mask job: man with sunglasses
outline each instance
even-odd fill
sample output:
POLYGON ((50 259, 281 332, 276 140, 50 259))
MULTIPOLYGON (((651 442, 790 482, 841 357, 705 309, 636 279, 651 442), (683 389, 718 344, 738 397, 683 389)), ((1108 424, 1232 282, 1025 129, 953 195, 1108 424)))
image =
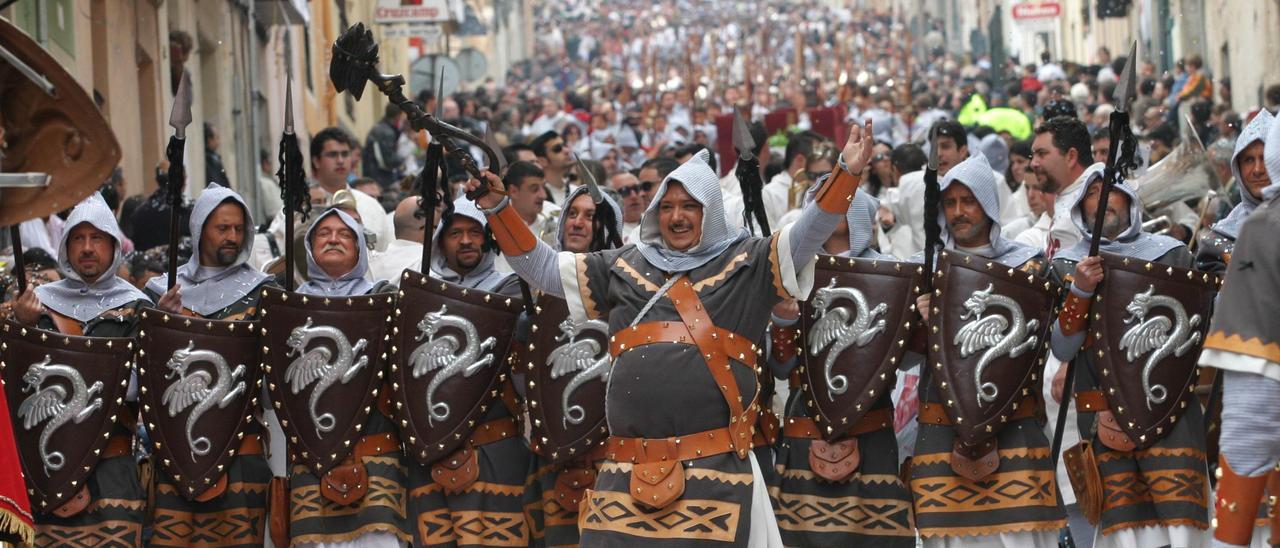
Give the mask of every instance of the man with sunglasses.
POLYGON ((544 172, 545 178, 546 202, 550 204, 564 204, 568 195, 572 190, 569 178, 575 163, 571 152, 564 142, 561 136, 555 131, 547 131, 535 138, 531 144, 533 151, 537 157, 537 162, 544 172))
POLYGON ((630 243, 630 234, 638 228, 640 219, 649 202, 647 196, 651 194, 655 185, 651 182, 642 182, 632 173, 626 171, 615 174, 609 181, 609 186, 616 191, 621 198, 622 206, 622 234, 624 243, 630 243))

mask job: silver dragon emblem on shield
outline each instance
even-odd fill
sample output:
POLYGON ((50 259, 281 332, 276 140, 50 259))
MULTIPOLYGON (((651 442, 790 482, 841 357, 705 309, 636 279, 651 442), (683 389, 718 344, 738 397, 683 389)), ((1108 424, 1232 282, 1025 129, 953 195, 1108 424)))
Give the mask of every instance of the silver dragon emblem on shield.
POLYGON ((870 307, 864 294, 858 289, 850 287, 836 287, 837 280, 833 277, 828 285, 817 290, 811 302, 813 308, 812 317, 817 320, 809 333, 809 351, 811 356, 816 356, 829 347, 824 363, 824 374, 829 398, 834 402, 835 396, 843 394, 848 390, 848 378, 844 375, 832 375, 832 368, 839 355, 851 345, 865 346, 886 328, 886 321, 878 318, 888 310, 887 303, 879 303, 874 308, 870 307), (838 300, 848 300, 854 304, 853 310, 847 307, 831 307, 838 300))
POLYGON ((319 413, 318 406, 324 392, 335 383, 347 384, 368 362, 368 356, 355 357, 368 345, 366 339, 359 339, 353 346, 339 329, 331 326, 313 326, 312 318, 308 317, 303 325, 296 327, 291 331, 286 343, 290 349, 286 356, 298 355, 288 366, 285 376, 294 396, 314 383, 308 402, 310 415, 318 436, 323 432, 334 430, 336 418, 330 413, 319 413), (315 340, 328 340, 337 351, 337 356, 327 347, 319 345, 307 350, 308 346, 315 340))
POLYGON ((1125 309, 1129 315, 1124 321, 1125 325, 1132 325, 1122 336, 1118 347, 1125 351, 1126 359, 1131 363, 1149 353, 1142 370, 1142 381, 1148 407, 1164 402, 1168 396, 1167 388, 1160 384, 1152 385, 1150 377, 1157 364, 1170 355, 1180 357, 1200 342, 1201 334, 1195 330, 1202 320, 1199 314, 1188 316, 1184 307, 1179 301, 1171 297, 1154 293, 1154 285, 1150 285, 1146 291, 1135 294, 1125 309), (1152 315, 1151 310, 1161 306, 1172 312, 1172 317, 1163 315, 1152 315))
POLYGON ((208 454, 211 449, 211 441, 206 437, 196 437, 194 433, 195 425, 206 412, 214 408, 224 408, 231 404, 244 393, 246 386, 242 379, 245 373, 245 365, 239 363, 233 370, 222 355, 210 350, 194 348, 194 341, 189 341, 187 347, 176 349, 166 364, 169 369, 164 378, 177 380, 168 386, 163 393, 161 403, 167 406, 169 417, 174 417, 195 405, 185 422, 185 433, 192 460, 208 454), (203 369, 189 370, 191 366, 198 363, 212 364, 216 373, 216 379, 203 369))
POLYGON ((414 349, 409 358, 409 365, 414 379, 435 371, 439 371, 431 380, 425 393, 429 422, 447 420, 451 412, 450 406, 444 402, 435 402, 435 395, 442 383, 460 373, 467 379, 494 362, 493 350, 497 341, 492 335, 481 341, 478 331, 474 324, 461 316, 447 314, 447 305, 442 305, 438 311, 428 312, 417 325, 419 333, 414 340, 423 342, 414 349), (455 335, 439 333, 448 326, 460 330, 466 340, 460 341, 455 335))
POLYGON ((102 397, 94 397, 105 387, 101 381, 87 387, 84 377, 74 368, 67 365, 51 363, 51 357, 46 354, 43 360, 32 364, 23 376, 26 386, 22 388, 22 393, 33 392, 21 402, 17 414, 22 419, 24 429, 30 431, 43 422, 47 421, 39 436, 39 450, 46 475, 63 468, 65 461, 65 455, 58 451, 48 451, 47 445, 57 430, 70 421, 80 424, 103 406, 102 397), (53 377, 62 377, 69 382, 71 393, 61 384, 42 385, 53 377))
POLYGON ((995 401, 999 394, 996 384, 982 381, 984 369, 997 358, 1004 356, 1015 358, 1035 347, 1039 337, 1033 334, 1040 323, 1035 319, 1027 320, 1021 308, 1015 300, 993 292, 994 284, 989 284, 985 289, 974 292, 963 304, 965 311, 959 318, 966 322, 958 329, 954 344, 960 347, 960 357, 965 358, 983 351, 974 369, 974 380, 977 391, 978 404, 983 405, 995 401), (984 315, 988 307, 995 305, 1008 311, 1008 317, 995 313, 984 315))
POLYGON ((585 409, 579 405, 570 405, 571 396, 580 386, 596 378, 607 384, 609 378, 611 358, 598 341, 592 338, 576 338, 587 331, 594 331, 607 338, 608 325, 599 320, 576 322, 570 317, 559 324, 562 334, 555 337, 558 342, 566 342, 552 351, 545 362, 552 367, 551 378, 558 379, 567 374, 574 374, 565 387, 562 396, 562 405, 565 415, 563 419, 565 425, 571 424, 576 425, 582 424, 585 419, 585 409))

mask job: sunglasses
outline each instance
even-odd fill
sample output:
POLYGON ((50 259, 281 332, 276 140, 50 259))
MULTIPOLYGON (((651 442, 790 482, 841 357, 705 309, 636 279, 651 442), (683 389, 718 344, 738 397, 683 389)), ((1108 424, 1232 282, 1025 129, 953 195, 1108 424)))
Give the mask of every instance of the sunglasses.
POLYGON ((889 155, 885 153, 877 153, 872 158, 872 162, 877 162, 885 160, 889 158, 889 155))
POLYGON ((562 144, 556 144, 550 148, 550 152, 556 154, 557 154, 561 153, 564 149, 564 145, 562 144))
POLYGON ((618 190, 619 195, 625 198, 634 194, 650 192, 656 184, 652 182, 641 182, 618 190))

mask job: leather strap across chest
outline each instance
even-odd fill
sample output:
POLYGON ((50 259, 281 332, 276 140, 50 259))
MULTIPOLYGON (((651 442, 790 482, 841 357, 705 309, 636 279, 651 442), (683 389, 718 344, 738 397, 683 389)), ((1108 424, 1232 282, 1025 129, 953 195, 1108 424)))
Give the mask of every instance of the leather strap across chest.
POLYGON ((83 327, 81 322, 46 307, 45 311, 53 322, 58 332, 65 335, 84 336, 83 327))
MULTIPOLYGON (((731 370, 731 357, 754 368, 756 361, 756 347, 746 338, 729 331, 716 327, 687 277, 680 274, 681 278, 672 284, 667 294, 681 318, 681 322, 649 322, 620 331, 611 338, 611 352, 615 357, 628 350, 647 344, 662 342, 694 344, 698 349, 729 410, 729 422, 722 435, 727 434, 727 449, 744 459, 751 448, 752 436, 755 425, 755 401, 745 402, 731 370)), ((610 439, 610 451, 618 452, 621 439, 610 439)))

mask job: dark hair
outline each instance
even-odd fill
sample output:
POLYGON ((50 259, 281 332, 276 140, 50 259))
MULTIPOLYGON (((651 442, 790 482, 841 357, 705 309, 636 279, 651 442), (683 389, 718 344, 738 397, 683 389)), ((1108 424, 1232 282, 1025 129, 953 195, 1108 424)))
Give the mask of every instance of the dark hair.
POLYGON ((1077 153, 1077 163, 1082 166, 1088 166, 1094 163, 1091 148, 1092 141, 1087 126, 1075 117, 1059 116, 1047 120, 1034 130, 1036 135, 1047 133, 1051 134, 1053 146, 1062 154, 1066 154, 1069 149, 1075 149, 1077 153))
POLYGON ((1104 139, 1110 139, 1110 131, 1108 127, 1099 127, 1094 130, 1091 134, 1091 142, 1095 142, 1104 139))
POLYGON ((756 144, 755 150, 752 151, 755 156, 759 157, 767 143, 768 134, 767 130, 762 122, 751 122, 748 127, 750 135, 756 144))
POLYGON ((657 157, 646 160, 640 167, 640 171, 651 168, 657 171, 660 179, 664 179, 673 171, 678 168, 680 164, 674 158, 666 157, 657 157))
POLYGON ((392 103, 388 103, 384 109, 384 118, 388 119, 392 119, 398 117, 402 111, 400 109, 396 104, 392 103))
POLYGON ((907 143, 894 148, 890 153, 890 162, 898 172, 903 174, 915 172, 923 168, 928 161, 921 146, 913 143, 907 143))
POLYGON ((942 119, 934 123, 931 134, 935 135, 935 139, 943 137, 951 138, 955 144, 957 148, 963 147, 967 147, 968 143, 967 136, 965 129, 958 121, 950 119, 942 119))
POLYGON ((514 143, 503 148, 502 153, 508 165, 512 164, 518 161, 520 151, 528 151, 532 152, 533 149, 530 146, 523 143, 514 143))
POLYGON ((1165 123, 1161 123, 1147 133, 1144 137, 1145 139, 1159 141, 1167 146, 1172 147, 1178 142, 1179 138, 1177 132, 1172 125, 1165 123))
POLYGON ((1139 96, 1149 96, 1153 94, 1155 90, 1156 80, 1152 78, 1145 78, 1139 83, 1138 92, 1139 96))
POLYGON ((120 197, 113 180, 110 178, 100 187, 99 191, 103 199, 111 211, 114 213, 118 210, 120 203, 120 197))
POLYGON ((133 217, 134 213, 142 203, 146 201, 147 197, 141 194, 130 196, 124 200, 120 213, 119 225, 125 236, 132 239, 134 235, 133 226, 133 217))
POLYGON ((1280 83, 1269 85, 1265 90, 1264 95, 1267 106, 1274 108, 1280 105, 1280 83))
POLYGON ((1045 105, 1042 114, 1045 120, 1049 120, 1058 117, 1068 117, 1074 119, 1079 118, 1075 104, 1069 100, 1063 99, 1057 99, 1049 102, 1045 105))
POLYGON ((540 166, 532 162, 524 161, 517 161, 510 164, 503 179, 504 183, 509 186, 520 188, 526 178, 535 177, 541 179, 545 178, 545 173, 540 166))
POLYGON ((185 54, 188 53, 194 48, 194 42, 192 37, 188 32, 181 30, 172 30, 169 34, 169 40, 172 42, 177 42, 185 54))
POLYGON ((551 140, 561 138, 561 136, 556 132, 552 130, 548 130, 538 136, 530 143, 530 147, 538 158, 545 158, 547 155, 547 145, 551 140))
POLYGON ((203 124, 203 129, 204 139, 207 147, 209 142, 215 135, 215 128, 206 120, 203 124))
POLYGON ((35 270, 58 269, 57 260, 45 250, 41 248, 24 249, 23 258, 26 268, 35 270))
POLYGON ((319 157, 328 141, 337 141, 343 144, 350 146, 353 141, 353 137, 345 130, 339 127, 333 126, 323 129, 313 136, 310 145, 310 158, 313 160, 319 157))
POLYGON ((795 158, 799 156, 803 156, 807 158, 812 155, 814 146, 822 137, 811 132, 804 131, 791 135, 788 139, 783 161, 784 165, 784 169, 790 169, 795 158))
POLYGON ((702 150, 707 149, 709 153, 707 163, 714 173, 717 169, 717 164, 715 156, 706 146, 695 143, 682 146, 675 151, 674 157, 678 159, 679 158, 687 156, 692 157, 702 150))
POLYGON ((367 177, 359 177, 349 183, 349 185, 353 188, 363 185, 371 184, 379 185, 378 181, 374 179, 367 177))

